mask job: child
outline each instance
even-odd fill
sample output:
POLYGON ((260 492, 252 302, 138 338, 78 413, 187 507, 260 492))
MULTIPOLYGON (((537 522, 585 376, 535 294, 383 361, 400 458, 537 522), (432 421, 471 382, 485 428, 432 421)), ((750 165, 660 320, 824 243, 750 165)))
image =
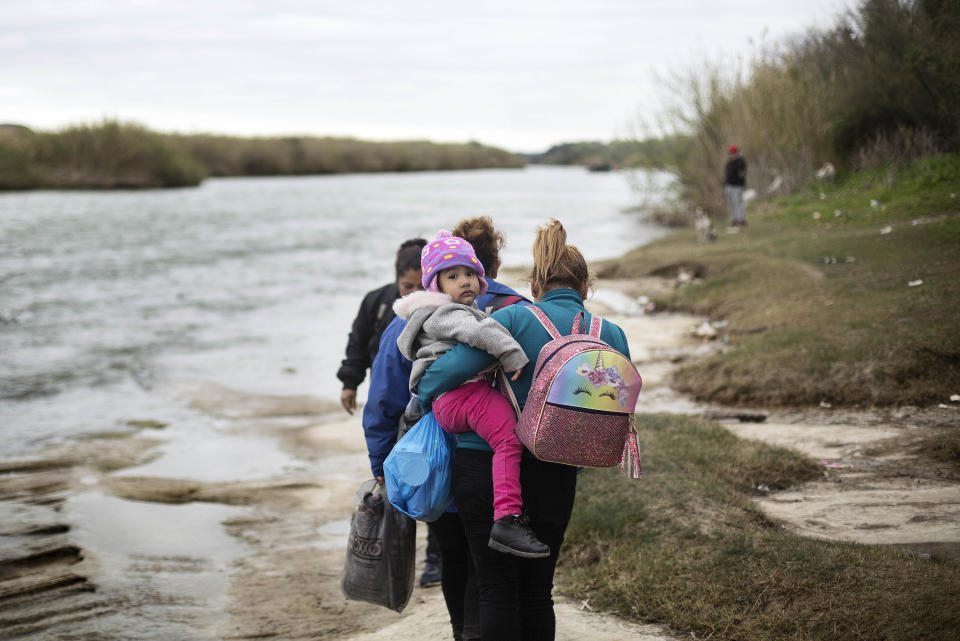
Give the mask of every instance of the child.
MULTIPOLYGON (((441 229, 435 241, 426 245, 421 252, 422 281, 426 291, 416 292, 398 300, 394 306, 397 315, 407 320, 407 325, 397 340, 401 353, 413 362, 409 386, 414 393, 420 379, 430 364, 460 341, 483 350, 500 360, 507 372, 514 372, 513 380, 517 379, 528 360, 522 348, 501 325, 478 309, 475 300, 487 290, 483 267, 469 242, 441 229)), ((432 406, 436 419, 446 432, 457 433, 474 431, 488 442, 493 451, 494 522, 488 545, 496 550, 528 558, 547 557, 550 552, 549 547, 538 540, 523 517, 519 475, 522 446, 515 435, 516 418, 509 403, 484 377, 478 377, 435 399, 432 406)))

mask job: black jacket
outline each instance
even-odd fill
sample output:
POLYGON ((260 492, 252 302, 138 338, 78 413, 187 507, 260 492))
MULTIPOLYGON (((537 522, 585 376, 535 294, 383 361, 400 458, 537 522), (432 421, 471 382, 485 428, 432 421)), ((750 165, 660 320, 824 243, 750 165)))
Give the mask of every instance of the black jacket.
POLYGON ((741 155, 731 159, 726 163, 725 170, 725 184, 735 186, 745 186, 746 166, 746 161, 741 155))
POLYGON ((337 373, 337 377, 343 384, 344 389, 356 389, 364 380, 366 373, 378 351, 381 335, 386 327, 395 316, 392 305, 399 296, 399 291, 396 283, 392 283, 367 293, 363 300, 350 332, 346 349, 346 356, 337 373))

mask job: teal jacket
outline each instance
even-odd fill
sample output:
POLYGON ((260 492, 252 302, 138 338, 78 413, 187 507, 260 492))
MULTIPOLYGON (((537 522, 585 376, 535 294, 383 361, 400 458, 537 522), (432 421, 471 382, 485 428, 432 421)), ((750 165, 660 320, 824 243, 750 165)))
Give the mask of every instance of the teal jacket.
MULTIPOLYGON (((429 367, 419 382, 418 395, 422 407, 426 410, 432 401, 444 392, 454 389, 485 368, 494 363, 495 359, 484 351, 473 348, 461 343, 448 351, 429 367)), ((517 381, 510 383, 520 406, 524 407, 532 382, 533 372, 540 350, 551 338, 534 314, 520 306, 512 305, 493 312, 492 317, 504 326, 519 343, 530 361, 517 381)), ((567 287, 548 291, 536 305, 541 308, 562 335, 570 334, 576 314, 585 311, 585 322, 580 331, 584 333, 588 331, 592 315, 584 309, 582 296, 574 290, 567 287)), ((601 338, 615 349, 630 357, 629 349, 624 332, 619 326, 605 320, 601 332, 601 338)), ((472 431, 458 436, 458 446, 474 449, 489 449, 489 445, 472 431)))

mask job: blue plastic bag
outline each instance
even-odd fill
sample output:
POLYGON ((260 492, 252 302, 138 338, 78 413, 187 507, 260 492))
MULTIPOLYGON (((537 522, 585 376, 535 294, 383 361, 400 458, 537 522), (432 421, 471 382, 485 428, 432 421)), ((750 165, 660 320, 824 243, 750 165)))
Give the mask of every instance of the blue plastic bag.
POLYGON ((443 431, 432 412, 428 412, 398 441, 384 461, 383 467, 387 496, 392 505, 402 512, 420 521, 429 522, 438 519, 452 502, 452 478, 455 437, 443 431))

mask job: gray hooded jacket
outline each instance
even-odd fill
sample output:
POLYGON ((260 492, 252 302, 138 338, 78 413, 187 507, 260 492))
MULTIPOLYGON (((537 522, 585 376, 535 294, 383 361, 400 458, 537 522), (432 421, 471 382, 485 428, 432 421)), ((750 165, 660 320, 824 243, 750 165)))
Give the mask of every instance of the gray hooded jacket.
POLYGON ((522 348, 504 327, 477 308, 475 303, 471 306, 455 303, 449 295, 440 292, 418 291, 397 300, 394 304, 395 313, 406 320, 407 324, 397 340, 400 352, 413 363, 409 383, 410 390, 415 393, 418 382, 430 364, 460 342, 485 351, 498 359, 507 372, 513 372, 525 366, 529 361, 522 348))

